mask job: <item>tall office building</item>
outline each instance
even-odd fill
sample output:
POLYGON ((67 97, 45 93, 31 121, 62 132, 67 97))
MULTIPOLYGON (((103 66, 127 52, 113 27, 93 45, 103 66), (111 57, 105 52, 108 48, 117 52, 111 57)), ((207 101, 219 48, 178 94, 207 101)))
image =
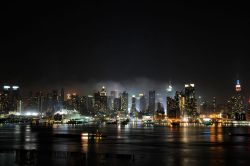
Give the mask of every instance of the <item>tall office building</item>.
POLYGON ((115 98, 114 101, 114 112, 116 113, 121 110, 121 98, 115 98))
POLYGON ((88 107, 87 103, 88 105, 87 100, 87 96, 83 96, 81 97, 80 98, 80 108, 79 112, 83 115, 89 115, 88 107))
POLYGON ((140 111, 142 114, 146 114, 147 109, 147 105, 146 98, 144 94, 139 94, 140 100, 139 98, 140 102, 140 111))
POLYGON ((181 114, 181 104, 179 103, 183 102, 180 100, 182 99, 180 94, 178 93, 180 92, 176 92, 176 94, 174 98, 168 97, 167 98, 167 114, 168 118, 180 118, 181 114))
POLYGON ((154 115, 155 109, 155 91, 149 91, 149 101, 148 110, 147 114, 150 115, 154 115))
POLYGON ((191 83, 192 84, 186 84, 185 87, 184 91, 185 101, 185 111, 187 116, 194 118, 198 116, 197 107, 197 103, 195 95, 195 85, 191 83))
POLYGON ((3 93, 1 95, 0 100, 0 113, 6 114, 10 112, 11 111, 18 111, 20 100, 21 102, 20 91, 19 86, 11 86, 7 85, 9 86, 3 86, 3 93))
POLYGON ((236 81, 235 90, 235 95, 231 97, 228 103, 231 114, 231 118, 234 118, 236 120, 245 120, 246 118, 246 114, 245 114, 246 112, 244 107, 245 103, 244 105, 244 99, 241 92, 242 90, 241 83, 240 85, 240 80, 238 80, 236 81))
POLYGON ((87 100, 87 109, 89 113, 89 115, 94 115, 94 97, 90 95, 88 95, 87 100))
POLYGON ((128 94, 125 90, 121 95, 121 111, 125 114, 123 115, 128 115, 128 94))
POLYGON ((157 108, 156 113, 159 115, 164 115, 165 113, 163 105, 161 102, 158 102, 157 104, 157 108))
POLYGON ((131 101, 132 99, 132 102, 130 112, 130 116, 133 117, 137 117, 138 116, 138 112, 136 108, 136 104, 137 100, 135 95, 133 95, 131 101))
POLYGON ((98 92, 94 94, 95 104, 95 112, 100 115, 103 115, 107 113, 108 103, 107 91, 106 91, 105 87, 102 87, 101 91, 98 91, 98 92))
POLYGON ((43 113, 43 109, 44 99, 43 93, 41 91, 36 95, 38 95, 37 99, 38 97, 38 111, 41 115, 43 113))

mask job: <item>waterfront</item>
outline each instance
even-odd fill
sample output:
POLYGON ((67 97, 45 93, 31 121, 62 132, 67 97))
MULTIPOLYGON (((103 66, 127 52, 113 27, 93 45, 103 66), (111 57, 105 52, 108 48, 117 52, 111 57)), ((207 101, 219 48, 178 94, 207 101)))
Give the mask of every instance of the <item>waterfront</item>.
POLYGON ((247 165, 250 161, 250 137, 243 134, 250 134, 250 127, 208 127, 202 126, 170 127, 134 126, 133 125, 121 126, 117 125, 105 126, 60 125, 46 126, 14 125, 9 124, 0 126, 0 165, 43 165, 47 164, 54 165, 108 165, 112 164, 127 165, 151 165, 153 164, 176 165, 247 165), (106 137, 89 139, 85 134, 96 132, 97 129, 106 137), (228 135, 229 132, 243 135, 232 136, 228 135))

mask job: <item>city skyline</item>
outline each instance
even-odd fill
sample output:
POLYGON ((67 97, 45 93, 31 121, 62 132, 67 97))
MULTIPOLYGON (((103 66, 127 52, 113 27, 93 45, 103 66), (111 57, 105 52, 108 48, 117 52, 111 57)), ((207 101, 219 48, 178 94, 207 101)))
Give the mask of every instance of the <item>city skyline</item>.
POLYGON ((1 1, 0 74, 0 166, 39 165, 73 166, 78 165, 131 165, 135 166, 158 165, 181 165, 185 166, 214 165, 249 165, 250 129, 250 41, 250 15, 248 3, 237 1, 164 1, 160 2, 151 0, 105 1, 1 1))
POLYGON ((187 2, 183 3, 168 2, 161 4, 151 2, 137 3, 118 2, 110 4, 105 2, 95 3, 70 3, 66 5, 54 3, 50 5, 24 2, 4 2, 5 10, 2 11, 7 17, 2 20, 2 31, 6 32, 1 39, 2 47, 3 62, 0 66, 1 85, 8 84, 16 84, 26 89, 33 89, 41 87, 65 87, 69 89, 99 82, 116 82, 126 86, 134 86, 138 79, 145 79, 158 85, 165 84, 170 80, 179 87, 187 82, 193 82, 198 85, 202 97, 206 95, 223 99, 224 94, 229 97, 238 74, 242 82, 244 92, 250 93, 248 72, 250 69, 248 64, 249 44, 248 38, 249 34, 248 11, 244 5, 231 2, 217 1, 215 5, 211 2, 192 5, 187 2))
MULTIPOLYGON (((228 85, 232 84, 231 86, 223 96, 218 95, 218 92, 213 91, 209 93, 201 87, 195 83, 191 81, 192 82, 186 82, 182 84, 173 84, 173 81, 164 82, 164 83, 154 81, 144 78, 135 79, 134 84, 129 81, 124 82, 104 81, 97 83, 93 81, 86 83, 79 83, 72 86, 67 85, 65 86, 62 85, 38 86, 26 88, 21 86, 20 91, 23 96, 28 96, 29 92, 37 92, 42 91, 46 93, 52 90, 60 90, 61 88, 65 88, 65 97, 67 93, 76 93, 80 95, 91 95, 103 86, 110 92, 114 90, 120 92, 127 91, 130 95, 130 96, 134 95, 138 95, 142 93, 146 93, 151 90, 155 90, 159 94, 164 95, 174 96, 175 92, 181 90, 185 84, 189 83, 193 83, 196 85, 197 97, 201 97, 205 100, 212 100, 213 97, 216 97, 219 103, 223 103, 227 101, 229 96, 233 95, 235 90, 235 85, 238 84, 238 79, 234 80, 233 84, 231 83, 228 85), (171 92, 169 92, 169 86, 171 86, 171 92)), ((241 87, 243 90, 243 94, 248 98, 250 98, 246 90, 247 88, 243 83, 243 89, 242 87, 242 80, 241 83, 241 87)), ((19 87, 19 84, 4 84, 1 86, 18 85, 19 87)))

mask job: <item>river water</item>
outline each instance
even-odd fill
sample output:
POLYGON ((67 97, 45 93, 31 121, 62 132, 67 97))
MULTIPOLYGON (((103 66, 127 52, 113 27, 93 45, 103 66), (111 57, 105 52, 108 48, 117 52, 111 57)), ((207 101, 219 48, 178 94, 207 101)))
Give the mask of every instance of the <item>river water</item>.
POLYGON ((9 124, 5 125, 0 125, 0 166, 11 165, 91 165, 155 165, 187 165, 191 166, 208 165, 250 165, 250 127, 225 127, 213 126, 209 127, 203 126, 160 127, 133 125, 120 126, 120 125, 101 126, 81 125, 64 125, 42 126, 18 125, 9 124), (100 138, 88 137, 91 133, 96 133, 97 129, 104 136, 100 138), (236 135, 231 136, 227 133, 232 133, 236 135))

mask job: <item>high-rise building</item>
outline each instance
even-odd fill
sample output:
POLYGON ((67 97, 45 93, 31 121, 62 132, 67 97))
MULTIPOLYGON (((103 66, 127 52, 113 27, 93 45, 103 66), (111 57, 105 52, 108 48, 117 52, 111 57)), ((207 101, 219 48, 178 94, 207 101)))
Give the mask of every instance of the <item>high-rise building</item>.
POLYGON ((139 94, 140 100, 139 98, 140 102, 140 112, 142 112, 142 114, 146 114, 147 109, 147 105, 146 98, 144 94, 139 94))
POLYGON ((90 95, 88 95, 87 100, 87 109, 89 113, 89 115, 94 115, 94 97, 90 95))
POLYGON ((195 85, 192 83, 188 84, 186 84, 185 87, 184 91, 185 101, 185 111, 187 116, 194 118, 198 116, 197 107, 196 99, 195 94, 195 85))
POLYGON ((242 90, 241 83, 240 85, 240 80, 238 80, 236 81, 235 90, 235 95, 231 97, 229 101, 228 100, 228 104, 231 114, 231 118, 234 118, 236 120, 245 120, 246 118, 246 112, 244 107, 245 103, 244 105, 244 99, 241 92, 242 90))
POLYGON ((43 113, 43 109, 44 97, 42 92, 41 91, 36 95, 38 95, 37 100, 38 98, 38 111, 41 115, 43 113))
POLYGON ((136 104, 137 100, 135 95, 133 95, 131 101, 132 99, 132 102, 130 112, 130 116, 133 117, 137 117, 138 116, 138 112, 136 108, 136 104))
POLYGON ((167 98, 167 114, 168 118, 180 118, 181 116, 181 107, 182 97, 180 93, 178 92, 176 92, 176 94, 174 98, 168 97, 167 98))
POLYGON ((162 103, 158 102, 157 104, 157 108, 156 113, 159 115, 164 115, 165 113, 164 108, 162 103))
POLYGON ((105 88, 106 87, 102 87, 101 91, 98 91, 98 92, 94 94, 95 104, 94 109, 95 107, 95 112, 100 115, 103 115, 107 113, 108 105, 108 101, 107 92, 105 88))
POLYGON ((150 115, 154 115, 155 109, 155 91, 149 91, 149 98, 148 113, 150 115))
POLYGON ((114 112, 116 113, 121 110, 121 98, 115 98, 114 101, 114 112))
POLYGON ((3 86, 3 93, 1 94, 0 109, 0 113, 1 113, 5 114, 10 112, 11 111, 17 111, 19 106, 20 100, 21 100, 19 86, 13 86, 5 85, 7 86, 3 86))
POLYGON ((121 111, 125 114, 123 115, 128 115, 128 94, 125 90, 121 95, 121 111))

